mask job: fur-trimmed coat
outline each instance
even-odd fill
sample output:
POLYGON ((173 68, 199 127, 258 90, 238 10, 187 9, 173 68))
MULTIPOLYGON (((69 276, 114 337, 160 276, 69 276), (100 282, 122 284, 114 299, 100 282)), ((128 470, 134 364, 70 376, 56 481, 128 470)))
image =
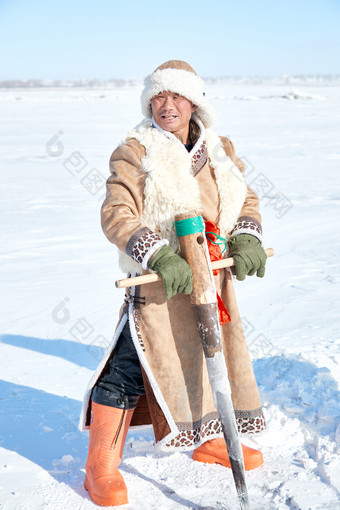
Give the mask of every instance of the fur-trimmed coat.
MULTIPOLYGON (((175 215, 181 213, 198 213, 219 226, 222 236, 244 232, 251 233, 261 239, 261 221, 258 198, 244 182, 242 163, 237 159, 233 145, 227 138, 217 136, 212 129, 206 129, 200 124, 201 136, 189 154, 181 142, 172 135, 153 126, 151 121, 145 120, 129 133, 123 143, 113 152, 110 162, 111 174, 107 181, 107 195, 102 208, 102 227, 108 239, 118 247, 120 254, 120 265, 129 274, 140 274, 146 271, 148 258, 163 244, 167 243, 179 250, 173 222, 175 215)), ((207 440, 222 435, 221 425, 213 401, 201 344, 189 295, 177 294, 167 302, 162 282, 129 288, 114 338, 87 389, 81 419, 81 428, 88 428, 90 417, 91 390, 112 355, 120 333, 127 320, 141 364, 146 392, 146 397, 141 397, 133 416, 132 425, 153 424, 156 439, 161 446, 191 449, 207 440)), ((239 430, 244 433, 260 432, 265 426, 257 387, 244 335, 234 292, 230 270, 223 270, 215 278, 216 287, 229 311, 232 321, 222 327, 223 345, 232 393, 232 398, 239 430)))

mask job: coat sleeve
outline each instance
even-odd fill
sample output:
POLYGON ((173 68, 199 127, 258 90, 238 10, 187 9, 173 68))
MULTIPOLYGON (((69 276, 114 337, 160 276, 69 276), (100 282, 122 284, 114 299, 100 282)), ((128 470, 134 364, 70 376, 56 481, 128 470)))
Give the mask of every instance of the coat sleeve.
MULTIPOLYGON (((251 234, 258 238, 262 243, 262 230, 260 209, 260 205, 258 197, 248 184, 247 186, 247 193, 240 215, 232 232, 231 235, 236 235, 242 233, 246 233, 251 234)), ((242 173, 244 173, 245 169, 243 162, 237 157, 233 143, 227 137, 221 137, 222 142, 227 155, 237 166, 242 173)))
POLYGON ((163 245, 168 244, 167 240, 162 239, 142 223, 143 201, 143 196, 145 181, 145 174, 141 166, 141 161, 145 153, 145 148, 136 140, 132 139, 117 148, 112 154, 110 160, 110 176, 107 180, 106 187, 106 197, 101 209, 101 222, 102 228, 108 240, 130 256, 146 270, 147 263, 152 254, 163 245))

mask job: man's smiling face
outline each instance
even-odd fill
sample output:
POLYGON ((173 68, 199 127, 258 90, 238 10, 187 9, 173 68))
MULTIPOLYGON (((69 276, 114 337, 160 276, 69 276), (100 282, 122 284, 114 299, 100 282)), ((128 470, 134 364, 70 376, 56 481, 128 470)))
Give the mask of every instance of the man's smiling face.
POLYGON ((187 143, 189 128, 189 123, 192 113, 198 108, 192 104, 188 99, 178 94, 166 91, 163 91, 156 96, 151 100, 151 104, 153 116, 158 125, 163 129, 171 132, 181 139, 182 143, 187 143))

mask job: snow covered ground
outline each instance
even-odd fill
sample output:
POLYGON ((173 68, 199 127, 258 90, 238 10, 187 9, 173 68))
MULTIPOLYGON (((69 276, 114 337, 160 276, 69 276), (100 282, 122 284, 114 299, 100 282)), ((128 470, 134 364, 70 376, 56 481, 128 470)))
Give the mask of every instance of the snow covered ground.
MULTIPOLYGON (((76 430, 83 391, 115 327, 123 292, 114 288, 114 281, 122 275, 117 268, 115 251, 100 230, 99 213, 110 154, 127 130, 140 121, 139 86, 108 90, 65 89, 45 90, 0 90, 1 239, 0 440, 0 509, 5 510, 84 510, 95 508, 83 486, 88 435, 76 430)), ((280 85, 263 83, 259 85, 210 84, 205 91, 219 113, 218 133, 230 136, 246 165, 246 177, 261 198, 266 247, 275 247, 275 257, 268 261, 266 278, 235 282, 240 308, 268 423, 268 433, 246 443, 262 449, 266 464, 246 476, 252 509, 340 509, 339 412, 339 343, 340 163, 340 88, 280 85)), ((129 504, 125 508, 136 510, 218 509, 238 509, 231 472, 222 467, 195 463, 187 453, 161 453, 155 446, 151 427, 130 431, 121 468, 129 489, 129 504)))

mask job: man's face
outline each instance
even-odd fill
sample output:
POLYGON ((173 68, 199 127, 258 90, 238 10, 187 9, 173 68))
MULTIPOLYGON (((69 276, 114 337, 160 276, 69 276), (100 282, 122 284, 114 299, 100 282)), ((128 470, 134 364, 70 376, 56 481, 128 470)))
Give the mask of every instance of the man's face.
POLYGON ((171 132, 180 137, 183 143, 187 143, 188 132, 189 128, 189 123, 192 113, 198 108, 192 104, 189 100, 177 94, 171 92, 163 91, 156 96, 151 100, 151 104, 153 116, 158 125, 163 129, 171 132))

